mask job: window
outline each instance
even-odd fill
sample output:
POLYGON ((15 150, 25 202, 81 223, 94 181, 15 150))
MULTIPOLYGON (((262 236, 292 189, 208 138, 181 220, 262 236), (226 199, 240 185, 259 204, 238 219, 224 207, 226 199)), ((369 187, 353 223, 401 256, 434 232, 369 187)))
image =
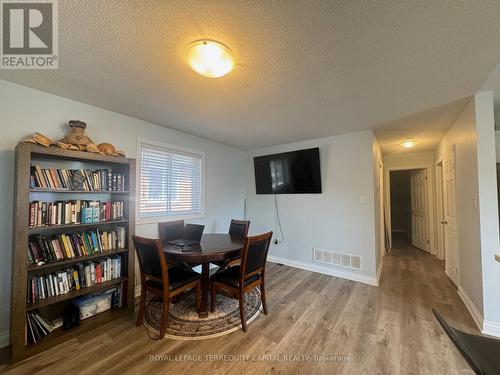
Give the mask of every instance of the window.
POLYGON ((184 218, 203 215, 204 207, 203 197, 204 185, 203 176, 204 154, 162 146, 146 142, 140 142, 138 151, 139 161, 138 183, 139 187, 138 212, 138 221, 157 221, 162 218, 177 217, 184 218))

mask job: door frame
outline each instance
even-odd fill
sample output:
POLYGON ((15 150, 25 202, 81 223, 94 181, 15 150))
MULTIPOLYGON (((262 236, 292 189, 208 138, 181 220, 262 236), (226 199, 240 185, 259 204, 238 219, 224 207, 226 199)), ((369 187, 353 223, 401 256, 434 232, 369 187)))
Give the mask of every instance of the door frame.
POLYGON ((443 158, 441 157, 435 162, 435 183, 436 189, 435 193, 436 207, 435 214, 436 212, 436 257, 441 260, 445 260, 445 229, 444 224, 441 223, 444 221, 444 210, 443 203, 444 205, 443 174, 443 158))
MULTIPOLYGON (((434 205, 435 207, 434 192, 434 166, 426 164, 409 164, 404 166, 384 167, 385 193, 385 200, 388 208, 386 213, 388 217, 386 219, 388 230, 392 238, 391 206, 391 202, 390 198, 391 194, 390 187, 390 172, 395 171, 423 169, 427 170, 427 208, 426 212, 427 216, 428 233, 429 239, 429 253, 436 256, 436 224, 434 212, 435 212, 434 205)), ((390 242, 390 251, 392 248, 392 239, 390 242)))

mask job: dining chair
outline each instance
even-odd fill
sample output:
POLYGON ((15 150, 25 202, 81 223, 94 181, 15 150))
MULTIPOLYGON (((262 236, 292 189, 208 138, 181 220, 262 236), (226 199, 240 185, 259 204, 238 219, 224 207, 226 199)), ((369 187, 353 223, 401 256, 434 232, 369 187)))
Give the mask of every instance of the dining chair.
MULTIPOLYGON (((228 233, 230 235, 239 238, 243 240, 247 237, 250 225, 250 221, 232 219, 230 225, 228 233)), ((219 270, 221 271, 229 267, 235 266, 240 264, 241 258, 239 255, 238 257, 227 259, 223 261, 213 263, 220 267, 219 270)))
POLYGON ((196 298, 196 308, 199 312, 200 304, 200 293, 201 289, 200 274, 182 267, 177 267, 167 268, 167 264, 162 245, 161 240, 144 238, 137 236, 132 236, 133 243, 138 257, 141 280, 141 288, 140 307, 136 324, 138 326, 143 323, 146 299, 146 294, 149 293, 162 298, 162 318, 159 337, 160 339, 164 338, 167 322, 170 298, 175 296, 181 293, 195 288, 196 298))
POLYGON ((235 236, 243 239, 247 237, 249 229, 250 223, 250 221, 232 219, 230 225, 229 229, 229 233, 231 236, 235 236))
POLYGON ((211 311, 215 312, 216 294, 219 291, 239 300, 240 317, 243 331, 247 331, 245 311, 245 299, 246 293, 260 285, 261 298, 264 314, 267 314, 267 309, 265 291, 265 269, 268 252, 273 232, 269 232, 264 234, 245 238, 241 259, 241 265, 237 265, 216 273, 211 278, 211 311))
POLYGON ((158 227, 159 237, 161 240, 168 241, 180 239, 184 238, 185 224, 184 220, 178 220, 176 221, 164 222, 158 223, 158 227))
POLYGON ((433 313, 443 329, 453 343, 476 374, 481 375, 500 374, 500 340, 492 338, 467 333, 459 330, 449 325, 437 311, 433 309, 433 313))

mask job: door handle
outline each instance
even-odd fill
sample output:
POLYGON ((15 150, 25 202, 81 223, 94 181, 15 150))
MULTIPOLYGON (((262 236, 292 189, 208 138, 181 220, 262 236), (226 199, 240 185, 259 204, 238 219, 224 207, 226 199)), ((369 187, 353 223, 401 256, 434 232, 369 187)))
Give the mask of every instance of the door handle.
POLYGON ((442 224, 448 224, 447 220, 443 221, 439 222, 442 224))

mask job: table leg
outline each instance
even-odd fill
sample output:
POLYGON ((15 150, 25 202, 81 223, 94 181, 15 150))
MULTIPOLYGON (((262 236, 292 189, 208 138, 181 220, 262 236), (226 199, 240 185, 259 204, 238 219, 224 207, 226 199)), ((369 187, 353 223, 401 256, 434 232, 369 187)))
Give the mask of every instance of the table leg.
POLYGON ((210 264, 211 263, 207 262, 202 264, 201 284, 202 292, 202 296, 200 309, 199 316, 201 318, 207 318, 208 316, 208 305, 209 283, 209 275, 210 271, 209 266, 210 264))

